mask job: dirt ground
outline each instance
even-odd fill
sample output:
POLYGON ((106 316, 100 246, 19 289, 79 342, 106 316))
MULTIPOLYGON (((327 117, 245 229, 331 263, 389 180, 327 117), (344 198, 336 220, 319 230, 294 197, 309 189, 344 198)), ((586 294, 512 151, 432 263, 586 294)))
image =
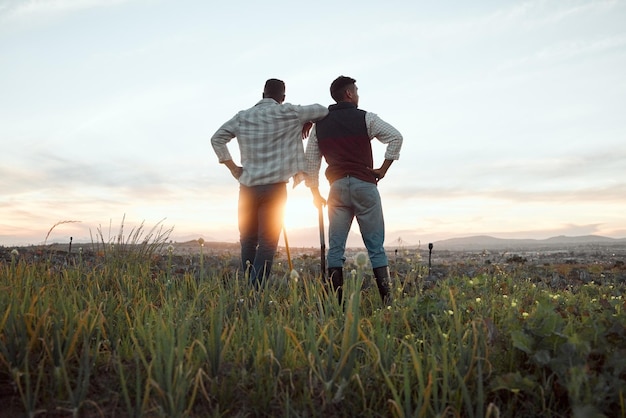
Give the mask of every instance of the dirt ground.
MULTIPOLYGON (((524 275, 531 279, 546 282, 552 287, 563 288, 572 284, 613 282, 626 284, 626 245, 574 245, 561 248, 532 248, 461 251, 440 250, 436 246, 431 250, 419 248, 399 248, 388 250, 391 272, 401 278, 406 276, 418 266, 426 279, 433 281, 454 276, 467 277, 498 272, 506 272, 524 275)), ((229 243, 188 241, 181 243, 166 243, 155 248, 143 249, 150 252, 156 270, 172 267, 175 273, 196 272, 199 266, 211 267, 224 274, 233 274, 239 269, 239 243, 229 243)), ((76 264, 79 259, 88 265, 98 265, 112 250, 101 245, 83 244, 51 244, 46 246, 0 247, 0 265, 20 260, 28 262, 46 261, 58 269, 76 264)), ((290 248, 288 259, 286 247, 279 247, 275 260, 275 271, 285 270, 291 259, 294 269, 310 271, 314 276, 320 272, 320 248, 290 248)), ((354 268, 354 257, 360 252, 365 252, 365 248, 349 248, 346 253, 346 269, 354 268)))

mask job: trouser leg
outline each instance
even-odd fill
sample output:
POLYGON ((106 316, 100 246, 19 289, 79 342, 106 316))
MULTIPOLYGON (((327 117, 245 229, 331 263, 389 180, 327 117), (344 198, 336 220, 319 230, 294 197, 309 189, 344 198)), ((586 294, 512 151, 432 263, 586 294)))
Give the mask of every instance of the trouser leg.
POLYGON ((354 211, 364 243, 367 249, 369 258, 373 267, 388 266, 388 261, 384 247, 385 229, 382 205, 379 192, 375 184, 369 183, 354 178, 351 190, 351 198, 354 211))
POLYGON ((350 203, 349 184, 349 178, 343 178, 335 181, 331 186, 327 203, 328 207, 329 229, 329 247, 327 257, 328 267, 342 267, 345 261, 345 250, 347 238, 354 218, 354 213, 350 203))
POLYGON ((284 183, 280 183, 266 186, 263 186, 263 194, 260 200, 258 215, 259 223, 258 234, 258 247, 254 264, 257 271, 257 277, 261 283, 270 275, 283 223, 284 212, 287 196, 286 187, 284 183))
POLYGON ((240 193, 238 210, 241 248, 242 267, 252 285, 259 288, 271 272, 272 265, 282 227, 282 223, 287 195, 285 183, 250 187, 240 186, 240 193))
POLYGON ((238 208, 238 220, 240 236, 241 252, 241 266, 245 276, 251 283, 256 281, 256 272, 254 269, 254 262, 257 254, 258 238, 258 205, 254 188, 240 185, 238 208))

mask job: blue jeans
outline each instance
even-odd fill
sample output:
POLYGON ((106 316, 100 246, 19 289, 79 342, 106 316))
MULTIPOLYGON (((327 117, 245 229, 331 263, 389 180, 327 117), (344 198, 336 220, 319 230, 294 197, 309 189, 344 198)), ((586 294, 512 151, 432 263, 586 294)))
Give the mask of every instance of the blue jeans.
POLYGON ((250 283, 258 288, 269 275, 271 271, 273 261, 281 231, 287 195, 286 183, 273 184, 249 187, 240 184, 238 208, 238 214, 241 249, 242 268, 248 275, 250 283))
POLYGON ((328 268, 342 267, 345 260, 345 248, 347 239, 354 217, 356 217, 364 243, 366 247, 373 268, 388 266, 388 260, 383 246, 385 233, 381 199, 376 185, 350 176, 338 179, 332 183, 328 197, 329 235, 328 268))

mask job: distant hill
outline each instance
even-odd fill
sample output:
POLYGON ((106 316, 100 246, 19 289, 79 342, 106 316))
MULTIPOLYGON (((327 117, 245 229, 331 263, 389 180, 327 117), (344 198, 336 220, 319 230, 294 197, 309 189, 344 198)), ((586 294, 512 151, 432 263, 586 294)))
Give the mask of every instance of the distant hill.
MULTIPOLYGON (((580 247, 626 247, 626 238, 617 239, 608 237, 594 235, 576 236, 557 236, 545 239, 505 239, 484 235, 439 240, 433 243, 435 250, 463 251, 473 251, 492 250, 505 251, 560 250, 568 250, 580 247)), ((225 242, 205 240, 204 247, 208 249, 226 249, 234 251, 239 249, 239 242, 225 242)), ((176 247, 193 251, 197 249, 199 245, 196 239, 183 242, 174 243, 176 247)), ((290 238, 290 248, 312 248, 311 245, 303 245, 296 237, 295 241, 290 238)), ((356 244, 349 242, 347 248, 363 248, 363 244, 355 240, 356 244)), ((390 250, 394 248, 393 244, 385 246, 390 250)), ((282 239, 279 243, 279 247, 284 247, 282 239)), ((423 243, 420 248, 425 249, 423 243)))
POLYGON ((618 239, 594 235, 576 236, 558 236, 545 239, 504 239, 481 235, 459 238, 454 238, 435 242, 433 247, 439 250, 461 251, 494 250, 522 250, 545 249, 569 249, 573 247, 586 246, 621 246, 626 245, 626 238, 618 239))

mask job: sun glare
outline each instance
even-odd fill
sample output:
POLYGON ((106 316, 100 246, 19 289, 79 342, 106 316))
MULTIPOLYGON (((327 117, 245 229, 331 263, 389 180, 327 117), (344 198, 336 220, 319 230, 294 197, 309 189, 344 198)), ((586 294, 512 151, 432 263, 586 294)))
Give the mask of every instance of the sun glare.
POLYGON ((318 213, 316 208, 313 204, 312 197, 308 196, 290 196, 285 207, 284 224, 287 229, 296 229, 312 227, 316 227, 318 224, 318 213))

